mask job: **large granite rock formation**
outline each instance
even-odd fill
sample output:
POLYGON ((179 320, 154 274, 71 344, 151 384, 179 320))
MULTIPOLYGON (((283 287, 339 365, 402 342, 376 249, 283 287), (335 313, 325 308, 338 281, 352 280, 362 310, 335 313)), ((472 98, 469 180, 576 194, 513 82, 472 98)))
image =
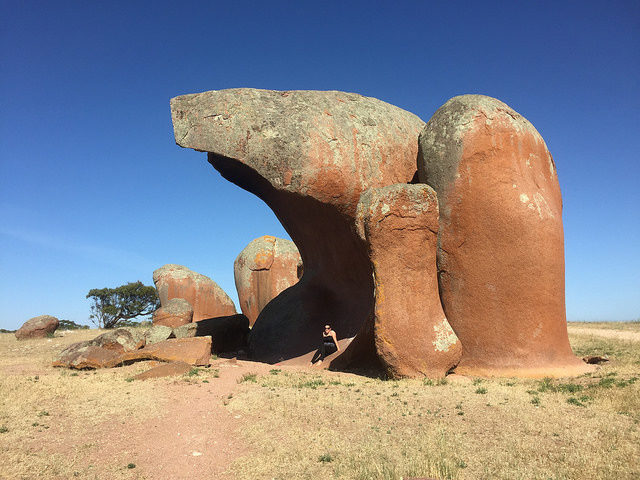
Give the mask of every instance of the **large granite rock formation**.
POLYGON ((561 195, 554 162, 541 136, 527 120, 504 103, 492 98, 478 95, 465 95, 451 99, 435 113, 420 136, 419 179, 435 188, 440 206, 438 262, 440 294, 446 316, 463 345, 463 355, 456 373, 479 375, 532 376, 564 376, 583 372, 588 368, 573 355, 568 340, 565 313, 564 257, 561 195))
POLYGON ((181 298, 187 300, 193 308, 193 322, 208 318, 237 314, 233 302, 225 292, 210 278, 195 272, 181 265, 167 264, 153 272, 153 280, 159 295, 161 306, 165 307, 172 298, 181 298))
POLYGON ((389 375, 394 378, 424 376, 440 378, 459 362, 461 354, 461 347, 443 312, 438 293, 436 261, 438 222, 438 204, 435 192, 427 185, 398 184, 390 186, 370 189, 363 193, 359 202, 357 218, 360 235, 367 245, 375 281, 375 306, 368 331, 374 338, 358 335, 343 357, 333 362, 332 368, 338 367, 352 356, 351 351, 359 350, 363 341, 373 342, 378 356, 389 375))
POLYGON ((16 338, 19 340, 34 338, 43 338, 53 334, 59 325, 59 321, 56 317, 48 315, 42 315, 30 319, 23 324, 15 333, 16 338))
POLYGON ((340 338, 356 336, 373 309, 373 288, 372 271, 365 243, 356 232, 354 218, 361 193, 368 188, 411 182, 416 174, 417 136, 425 124, 417 116, 379 100, 351 93, 307 91, 272 91, 249 89, 231 89, 183 96, 172 99, 171 106, 176 142, 181 146, 209 153, 209 162, 228 180, 257 195, 271 207, 299 249, 304 263, 304 274, 299 282, 279 295, 263 309, 251 332, 250 346, 254 359, 273 362, 303 355, 317 348, 323 325, 329 321, 340 338))
POLYGON ((297 283, 302 274, 302 261, 297 248, 292 241, 269 236, 263 236, 250 242, 240 253, 234 263, 234 274, 236 287, 242 312, 249 319, 250 325, 254 324, 259 314, 268 303, 283 291, 297 283))

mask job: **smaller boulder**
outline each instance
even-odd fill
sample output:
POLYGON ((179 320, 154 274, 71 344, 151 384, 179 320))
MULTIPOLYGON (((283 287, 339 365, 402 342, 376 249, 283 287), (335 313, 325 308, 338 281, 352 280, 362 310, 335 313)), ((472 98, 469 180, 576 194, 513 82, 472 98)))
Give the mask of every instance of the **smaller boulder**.
POLYGON ((190 371, 192 367, 191 365, 185 362, 177 361, 179 362, 172 362, 160 365, 150 369, 133 377, 136 380, 142 380, 172 376, 182 375, 190 371))
POLYGON ((81 369, 92 368, 107 368, 117 365, 122 354, 126 352, 136 350, 139 345, 139 340, 127 328, 121 328, 109 331, 89 341, 74 343, 61 352, 57 359, 53 362, 53 366, 81 369))
POLYGON ((192 322, 178 327, 173 329, 173 333, 174 337, 178 339, 183 338, 191 338, 197 336, 198 324, 200 322, 192 322))
POLYGON ((120 328, 108 331, 87 342, 90 345, 99 347, 118 352, 123 352, 135 350, 139 347, 140 336, 135 334, 128 328, 120 328))
POLYGON ((155 325, 145 332, 145 344, 148 345, 156 343, 167 340, 171 337, 173 333, 173 329, 167 326, 161 325, 155 325))
POLYGON ((174 328, 190 323, 193 318, 193 307, 186 299, 180 298, 172 298, 163 306, 157 309, 153 314, 153 324, 174 328))
POLYGON ((89 342, 78 342, 67 347, 53 363, 53 367, 64 367, 78 369, 85 369, 108 368, 117 365, 123 352, 90 344, 89 342))
POLYGON ((210 360, 211 350, 211 337, 206 336, 202 337, 175 339, 171 339, 146 346, 140 350, 126 352, 121 356, 120 361, 128 363, 139 360, 156 360, 170 362, 181 361, 193 365, 208 365, 210 360))
POLYGON ((15 333, 16 338, 20 340, 32 338, 43 338, 53 334, 59 325, 59 320, 55 317, 48 315, 42 315, 30 319, 21 326, 15 333))

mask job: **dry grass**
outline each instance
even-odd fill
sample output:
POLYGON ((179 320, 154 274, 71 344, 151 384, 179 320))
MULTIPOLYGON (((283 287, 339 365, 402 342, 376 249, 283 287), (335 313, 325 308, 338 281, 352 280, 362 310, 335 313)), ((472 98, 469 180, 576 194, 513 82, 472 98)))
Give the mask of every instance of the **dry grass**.
MULTIPOLYGON (((231 467, 232 479, 399 479, 414 476, 447 479, 640 479, 640 343, 581 334, 570 336, 577 355, 606 355, 612 360, 593 374, 566 380, 462 379, 437 382, 414 380, 392 381, 324 371, 299 371, 288 367, 261 374, 248 371, 233 382, 235 392, 223 402, 233 415, 240 415, 244 422, 240 434, 252 448, 250 454, 237 459, 231 467)), ((76 372, 49 367, 51 361, 65 345, 96 336, 101 332, 83 330, 48 339, 17 342, 12 334, 0 334, 0 478, 21 479, 44 478, 143 479, 140 469, 128 469, 127 424, 157 417, 164 406, 161 385, 177 381, 163 378, 153 382, 130 382, 132 376, 148 367, 147 362, 110 370, 76 372), (107 459, 94 442, 105 428, 123 438, 107 459)), ((218 378, 217 369, 195 369, 180 380, 179 384, 214 384, 218 378)))
POLYGON ((625 331, 640 332, 640 321, 633 321, 631 322, 568 322, 569 327, 614 330, 625 331))
POLYGON ((95 444, 82 436, 89 428, 98 431, 115 419, 124 423, 151 417, 157 414, 158 403, 151 384, 131 383, 126 380, 145 367, 139 365, 102 371, 72 371, 50 367, 51 360, 68 344, 95 337, 101 332, 94 330, 79 330, 57 335, 53 338, 18 342, 12 334, 0 334, 0 430, 0 449, 3 453, 0 462, 0 478, 23 479, 48 478, 140 478, 135 470, 127 468, 127 458, 116 458, 99 468, 90 461, 100 456, 95 444))
POLYGON ((232 469, 238 479, 286 478, 395 479, 416 476, 450 479, 633 479, 640 477, 640 343, 582 337, 571 338, 576 353, 607 355, 613 360, 596 373, 569 380, 528 380, 510 379, 451 381, 444 385, 416 380, 390 381, 326 372, 314 374, 283 370, 258 377, 256 383, 244 383, 229 405, 235 412, 251 416, 250 426, 244 433, 248 441, 257 446, 252 454, 236 461, 232 469))

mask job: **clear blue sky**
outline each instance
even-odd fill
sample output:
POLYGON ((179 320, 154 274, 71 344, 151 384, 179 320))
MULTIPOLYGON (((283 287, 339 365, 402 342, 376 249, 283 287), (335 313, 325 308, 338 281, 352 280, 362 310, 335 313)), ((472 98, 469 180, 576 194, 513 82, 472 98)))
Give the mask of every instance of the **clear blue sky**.
POLYGON ((0 328, 17 328, 28 318, 45 313, 87 324, 89 312, 88 289, 139 280, 152 285, 152 270, 166 263, 180 263, 215 279, 238 304, 233 279, 233 259, 250 240, 264 234, 287 236, 269 209, 257 198, 222 179, 201 154, 174 145, 168 100, 175 95, 235 87, 340 90, 376 97, 409 110, 427 121, 436 109, 453 95, 477 92, 500 98, 529 119, 544 137, 556 161, 564 199, 567 301, 569 320, 627 320, 640 318, 640 87, 640 2, 442 2, 412 1, 244 2, 0 1, 0 102, 0 328))

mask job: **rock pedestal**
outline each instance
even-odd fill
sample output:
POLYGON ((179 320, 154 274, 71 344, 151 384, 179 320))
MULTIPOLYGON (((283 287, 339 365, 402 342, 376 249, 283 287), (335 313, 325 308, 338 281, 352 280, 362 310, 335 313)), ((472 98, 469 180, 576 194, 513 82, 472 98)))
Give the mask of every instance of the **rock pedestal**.
POLYGON ((373 306, 372 270, 365 244, 355 230, 356 206, 362 192, 368 188, 410 182, 416 174, 417 136, 425 124, 415 115, 376 99, 343 92, 293 91, 273 91, 249 89, 229 89, 172 98, 171 107, 176 142, 181 146, 207 152, 209 161, 226 179, 255 194, 269 205, 298 247, 304 264, 304 274, 298 283, 280 294, 263 309, 250 334, 250 351, 255 360, 275 362, 301 356, 317 349, 323 325, 329 321, 340 339, 355 336, 368 318, 373 306))
POLYGON ((193 307, 193 321, 209 318, 236 314, 235 306, 227 294, 210 278, 195 272, 181 265, 167 264, 153 272, 153 280, 159 295, 161 307, 166 307, 170 299, 179 298, 186 300, 193 307))
POLYGON ((493 98, 477 95, 464 95, 450 100, 435 113, 420 136, 419 179, 435 188, 440 206, 438 264, 440 293, 445 314, 463 346, 463 356, 455 372, 470 375, 533 376, 564 376, 582 373, 589 368, 572 354, 566 329, 564 275, 564 249, 561 196, 555 165, 542 137, 526 119, 505 104, 493 98))
POLYGON ((250 325, 254 324, 259 314, 268 303, 283 291, 297 283, 302 274, 302 261, 298 250, 292 241, 269 236, 263 236, 252 241, 239 254, 234 263, 234 276, 240 304, 243 314, 249 319, 250 325))
POLYGON ((55 317, 48 315, 42 315, 30 319, 21 326, 15 333, 16 338, 20 340, 35 338, 43 338, 53 334, 59 325, 59 320, 55 317))
POLYGON ((360 235, 367 244, 375 281, 375 305, 371 320, 374 324, 367 330, 373 333, 373 341, 378 357, 392 378, 427 376, 433 378, 442 378, 460 360, 461 347, 443 312, 438 294, 436 263, 438 220, 438 204, 435 192, 427 185, 400 184, 367 190, 361 197, 358 207, 357 221, 360 235))

